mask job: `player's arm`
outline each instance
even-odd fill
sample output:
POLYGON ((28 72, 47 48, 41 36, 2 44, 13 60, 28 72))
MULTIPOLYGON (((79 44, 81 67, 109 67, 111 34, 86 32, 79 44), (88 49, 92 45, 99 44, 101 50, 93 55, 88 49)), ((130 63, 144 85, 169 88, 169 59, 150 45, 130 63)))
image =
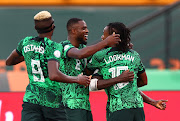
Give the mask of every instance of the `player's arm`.
POLYGON ((146 95, 140 90, 139 91, 140 93, 143 98, 143 100, 144 102, 153 106, 161 110, 165 110, 166 106, 166 102, 168 102, 168 100, 155 100, 151 98, 146 95))
POLYGON ((16 49, 14 49, 11 54, 7 57, 6 61, 6 65, 10 66, 11 65, 15 65, 23 61, 24 61, 24 57, 18 53, 16 49))
POLYGON ((59 69, 59 63, 55 60, 48 60, 48 71, 50 80, 59 82, 70 83, 77 83, 81 85, 88 86, 90 82, 90 78, 88 76, 82 75, 78 75, 77 77, 73 76, 69 76, 62 73, 59 69))
POLYGON ((93 76, 93 79, 91 79, 90 85, 89 85, 91 89, 92 86, 92 91, 104 89, 120 82, 124 82, 133 81, 134 77, 134 73, 133 72, 129 72, 129 70, 128 70, 126 71, 125 71, 120 75, 117 77, 109 79, 105 79, 105 80, 101 78, 103 77, 99 76, 93 76), (95 90, 93 90, 94 88, 95 90))
POLYGON ((145 71, 142 73, 136 75, 138 76, 137 83, 138 87, 141 87, 147 85, 147 76, 145 71))
POLYGON ((120 35, 118 34, 114 34, 112 35, 111 35, 104 40, 99 42, 96 44, 89 46, 86 47, 82 49, 75 48, 71 48, 68 52, 68 54, 67 52, 68 57, 79 59, 86 58, 94 54, 98 51, 106 47, 107 46, 111 46, 113 45, 118 44, 119 40, 120 42, 120 37, 119 39, 120 35))

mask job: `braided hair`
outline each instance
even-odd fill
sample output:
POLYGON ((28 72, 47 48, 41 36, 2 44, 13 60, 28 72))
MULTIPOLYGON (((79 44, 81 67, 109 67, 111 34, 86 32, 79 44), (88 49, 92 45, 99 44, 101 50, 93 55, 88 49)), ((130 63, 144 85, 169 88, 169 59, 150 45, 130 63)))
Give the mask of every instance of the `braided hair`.
POLYGON ((126 52, 130 49, 129 48, 128 44, 129 44, 131 40, 130 36, 130 32, 131 32, 129 28, 126 28, 126 27, 123 23, 119 22, 112 22, 114 23, 110 23, 107 25, 109 30, 109 35, 112 35, 114 31, 116 34, 120 34, 121 43, 120 41, 119 44, 115 47, 117 47, 119 51, 126 52))

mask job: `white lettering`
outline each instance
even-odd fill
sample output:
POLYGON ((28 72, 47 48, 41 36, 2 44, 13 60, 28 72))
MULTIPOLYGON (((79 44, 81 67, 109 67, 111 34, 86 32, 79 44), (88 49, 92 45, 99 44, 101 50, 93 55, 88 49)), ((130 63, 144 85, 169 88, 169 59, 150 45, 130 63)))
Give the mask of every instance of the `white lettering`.
POLYGON ((113 55, 113 61, 117 61, 117 55, 113 55))
POLYGON ((104 59, 104 60, 106 63, 106 64, 110 63, 108 62, 104 59))
POLYGON ((25 45, 24 50, 25 54, 27 51, 26 47, 27 48, 25 45))
POLYGON ((134 57, 132 56, 131 55, 130 59, 133 63, 134 60, 134 57))
POLYGON ((122 60, 125 59, 123 60, 127 60, 126 57, 126 55, 122 55, 122 60))
POLYGON ((32 44, 30 45, 31 51, 34 51, 34 46, 32 44))
POLYGON ((118 54, 117 55, 109 56, 108 60, 107 60, 104 58, 105 63, 108 64, 111 62, 117 61, 120 60, 128 60, 133 62, 134 61, 134 57, 130 55, 126 55, 118 54))
POLYGON ((30 51, 33 51, 38 52, 42 54, 44 54, 44 48, 41 46, 37 46, 32 44, 30 45, 24 46, 24 52, 26 53, 30 51))

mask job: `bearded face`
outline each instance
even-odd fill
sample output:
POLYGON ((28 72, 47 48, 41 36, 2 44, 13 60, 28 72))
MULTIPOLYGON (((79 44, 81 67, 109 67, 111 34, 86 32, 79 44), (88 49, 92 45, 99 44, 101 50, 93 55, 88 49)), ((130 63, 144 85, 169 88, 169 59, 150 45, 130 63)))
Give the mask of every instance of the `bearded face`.
POLYGON ((76 38, 79 43, 82 44, 86 45, 87 43, 88 35, 89 29, 88 31, 87 26, 85 22, 86 21, 79 21, 76 29, 77 33, 76 34, 76 38))

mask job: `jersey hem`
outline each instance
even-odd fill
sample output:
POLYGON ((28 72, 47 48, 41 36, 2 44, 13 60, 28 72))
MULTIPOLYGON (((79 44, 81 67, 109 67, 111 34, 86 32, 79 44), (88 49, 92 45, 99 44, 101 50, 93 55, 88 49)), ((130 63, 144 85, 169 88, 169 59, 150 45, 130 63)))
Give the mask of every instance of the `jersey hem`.
POLYGON ((58 63, 60 62, 56 59, 52 58, 53 59, 48 59, 48 61, 49 61, 53 60, 58 62, 58 63))

